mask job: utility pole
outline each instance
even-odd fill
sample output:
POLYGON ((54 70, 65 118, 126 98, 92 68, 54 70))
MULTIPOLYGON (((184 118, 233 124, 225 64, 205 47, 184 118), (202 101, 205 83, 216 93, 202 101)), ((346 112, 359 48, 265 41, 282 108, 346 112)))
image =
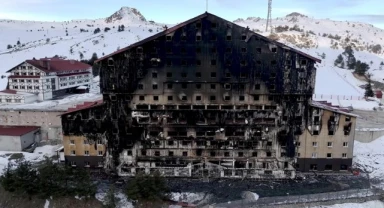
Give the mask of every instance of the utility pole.
POLYGON ((272 33, 272 19, 271 15, 272 9, 272 0, 268 0, 268 10, 267 21, 266 28, 266 32, 268 32, 268 29, 270 26, 271 30, 272 33))

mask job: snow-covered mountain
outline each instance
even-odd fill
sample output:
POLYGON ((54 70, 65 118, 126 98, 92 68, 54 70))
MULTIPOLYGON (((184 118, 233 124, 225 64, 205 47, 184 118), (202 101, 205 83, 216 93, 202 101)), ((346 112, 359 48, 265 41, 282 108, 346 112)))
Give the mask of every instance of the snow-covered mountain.
MULTIPOLYGON (((95 51, 99 57, 113 52, 119 48, 124 47, 163 30, 163 25, 172 26, 167 24, 162 24, 147 20, 136 8, 123 7, 107 18, 91 20, 76 20, 61 22, 46 22, 28 21, 0 20, 0 77, 9 69, 26 59, 58 55, 73 59, 78 59, 82 56, 86 59, 90 58, 95 51), (124 31, 117 31, 124 24, 124 31), (99 33, 93 33, 97 28, 101 29, 99 33)), ((334 67, 334 61, 339 54, 343 52, 345 46, 350 45, 355 49, 355 58, 369 64, 370 68, 369 72, 373 74, 373 79, 377 81, 383 81, 384 75, 383 67, 379 64, 384 60, 384 31, 369 24, 344 21, 335 21, 327 19, 316 19, 297 13, 293 13, 284 17, 273 19, 272 24, 276 32, 273 37, 286 44, 297 48, 323 60, 318 66, 315 94, 324 95, 363 96, 364 90, 360 88, 366 82, 355 78, 351 71, 334 67)), ((265 32, 266 20, 258 17, 251 17, 244 19, 236 19, 235 23, 249 28, 268 37, 270 33, 265 32)), ((6 86, 6 78, 0 79, 0 90, 6 86)))

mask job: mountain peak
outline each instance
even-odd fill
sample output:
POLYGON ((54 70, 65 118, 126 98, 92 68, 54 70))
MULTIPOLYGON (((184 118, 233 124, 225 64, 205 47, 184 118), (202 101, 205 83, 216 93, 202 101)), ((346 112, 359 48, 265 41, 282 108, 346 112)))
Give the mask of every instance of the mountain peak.
POLYGON ((285 16, 288 17, 309 17, 307 16, 297 12, 293 12, 285 16))
POLYGON ((121 7, 121 9, 116 12, 106 19, 106 23, 111 23, 116 21, 125 19, 129 20, 133 20, 146 21, 145 17, 135 8, 125 7, 121 7))

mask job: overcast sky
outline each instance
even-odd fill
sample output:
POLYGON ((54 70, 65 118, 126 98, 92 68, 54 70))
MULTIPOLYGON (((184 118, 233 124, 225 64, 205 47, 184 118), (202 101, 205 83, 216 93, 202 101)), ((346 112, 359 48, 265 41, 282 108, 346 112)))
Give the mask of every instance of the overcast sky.
MULTIPOLYGON (((77 19, 88 19, 103 18, 109 16, 119 9, 123 6, 133 7, 138 9, 148 20, 165 23, 178 23, 203 13, 206 9, 206 0, 0 0, 0 19, 36 20, 47 21, 59 21, 77 19)), ((284 16, 292 12, 298 12, 316 18, 328 18, 336 20, 340 20, 357 21, 369 23, 384 29, 384 0, 273 0, 272 18, 284 16)), ((267 15, 267 10, 268 0, 209 0, 208 11, 224 18, 232 21, 238 18, 244 18, 252 16, 265 18, 267 15)))

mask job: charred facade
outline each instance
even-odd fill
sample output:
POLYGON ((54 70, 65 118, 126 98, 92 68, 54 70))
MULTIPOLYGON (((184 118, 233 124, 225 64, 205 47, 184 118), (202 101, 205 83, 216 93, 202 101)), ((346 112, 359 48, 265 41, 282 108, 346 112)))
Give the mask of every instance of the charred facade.
POLYGON ((107 56, 99 60, 101 66, 100 85, 103 96, 103 105, 63 115, 63 135, 81 136, 106 142, 105 167, 116 170, 120 176, 132 176, 139 172, 159 171, 166 176, 197 177, 292 178, 295 174, 295 158, 298 139, 307 126, 309 107, 314 89, 316 71, 314 64, 319 60, 287 46, 269 39, 214 15, 206 13, 185 22, 107 56))

